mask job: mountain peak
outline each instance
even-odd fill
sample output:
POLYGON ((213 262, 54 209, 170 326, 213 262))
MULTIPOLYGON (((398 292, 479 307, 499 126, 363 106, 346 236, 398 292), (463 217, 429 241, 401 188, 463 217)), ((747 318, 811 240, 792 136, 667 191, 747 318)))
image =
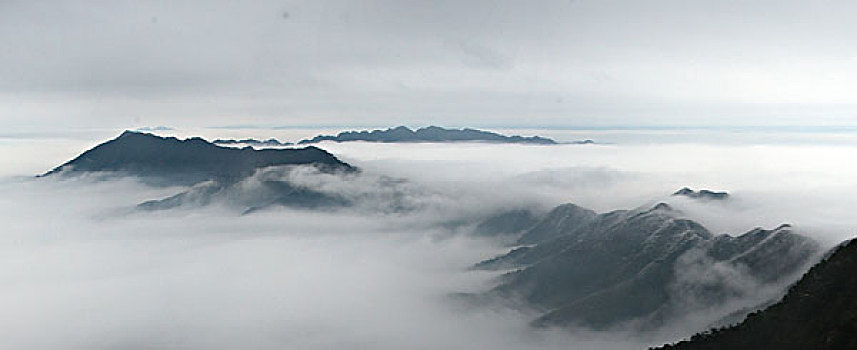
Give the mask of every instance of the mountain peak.
POLYGON ((684 196, 690 198, 708 200, 723 200, 728 199, 729 195, 726 191, 721 191, 721 192, 704 189, 696 191, 688 187, 684 187, 674 193, 673 192, 673 196, 684 196))
POLYGON ((534 244, 542 242, 564 235, 573 233, 574 231, 588 223, 597 216, 597 213, 589 209, 584 208, 572 203, 567 203, 556 207, 549 212, 538 225, 536 225, 525 232, 517 241, 518 244, 534 244))
POLYGON ((778 231, 791 229, 793 227, 792 225, 787 223, 783 223, 774 229, 774 231, 778 231))
POLYGON ((152 135, 153 134, 130 130, 125 130, 118 138, 133 136, 133 135, 140 134, 152 135))
POLYGON ((654 210, 668 211, 672 211, 674 210, 673 207, 672 207, 666 203, 661 202, 657 204, 651 209, 654 210))

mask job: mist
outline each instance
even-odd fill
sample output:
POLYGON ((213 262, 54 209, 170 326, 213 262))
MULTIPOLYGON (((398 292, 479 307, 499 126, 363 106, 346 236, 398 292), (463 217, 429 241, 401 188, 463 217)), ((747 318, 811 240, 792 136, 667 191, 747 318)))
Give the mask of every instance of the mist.
POLYGON ((88 182, 84 179, 56 183, 49 180, 31 180, 3 184, 2 210, 6 226, 3 236, 2 302, 5 313, 2 330, 3 348, 283 348, 453 348, 466 344, 473 348, 560 348, 572 343, 594 349, 610 343, 628 347, 626 341, 579 340, 555 331, 545 338, 528 329, 527 318, 511 310, 470 308, 451 301, 449 293, 484 290, 491 275, 466 269, 481 258, 500 252, 497 246, 438 230, 427 230, 418 215, 402 217, 352 215, 343 212, 325 213, 276 209, 243 216, 223 206, 171 212, 137 213, 126 210, 140 200, 166 194, 167 189, 154 190, 130 181, 88 182))
MULTIPOLYGON (((488 290, 498 274, 469 269, 473 264, 506 251, 500 242, 467 235, 479 217, 504 209, 523 207, 546 209, 568 201, 600 212, 631 208, 666 201, 716 233, 740 234, 758 226, 772 228, 786 222, 829 247, 855 234, 857 204, 847 195, 857 190, 856 148, 848 144, 798 145, 787 143, 670 143, 537 146, 484 144, 412 144, 324 143, 318 145, 363 170, 359 176, 341 177, 303 171, 290 173, 291 179, 310 188, 347 195, 360 201, 358 208, 324 211, 271 208, 246 215, 226 203, 156 212, 134 211, 135 204, 181 192, 181 187, 151 187, 130 179, 99 181, 93 177, 62 180, 30 177, 58 164, 66 154, 83 152, 93 140, 7 140, 3 141, 3 177, 0 183, 0 213, 4 226, 0 238, 0 302, 5 311, 0 326, 0 348, 297 348, 304 349, 357 348, 388 349, 470 348, 479 349, 637 349, 684 337, 706 324, 712 315, 687 315, 691 325, 676 325, 657 334, 635 334, 621 330, 606 332, 530 328, 531 315, 525 310, 463 304, 450 297, 454 294, 488 290), (724 202, 703 202, 669 196, 683 186, 729 191, 732 197, 724 202), (384 210, 391 197, 411 204, 406 212, 384 210)), ((723 271, 713 277, 733 280, 736 290, 753 290, 753 281, 741 281, 740 271, 723 271)), ((760 291, 767 297, 781 291, 760 291)))
MULTIPOLYGON (((486 204, 531 201, 553 205, 570 202, 602 212, 630 208, 662 201, 672 204, 717 233, 739 234, 758 226, 772 228, 784 223, 795 225, 808 235, 832 245, 857 234, 857 219, 853 215, 857 207, 849 194, 857 191, 857 167, 850 160, 857 156, 857 147, 851 144, 823 144, 825 135, 815 135, 821 142, 811 145, 790 143, 722 143, 705 140, 693 143, 626 143, 591 145, 562 145, 553 147, 509 145, 471 144, 456 145, 414 144, 392 146, 368 143, 337 144, 324 142, 321 146, 345 160, 371 171, 410 179, 439 188, 461 187, 457 191, 473 192, 475 196, 484 195, 486 204), (727 191, 732 197, 724 203, 697 201, 669 195, 685 186, 693 188, 727 191)), ((749 134, 744 139, 753 139, 755 135, 749 134)))
POLYGON ((436 1, 429 4, 392 1, 255 1, 251 4, 222 1, 150 2, 142 3, 55 0, 49 4, 5 0, 0 11, 0 39, 11 48, 0 59, 0 127, 35 130, 81 127, 122 127, 136 123, 222 126, 227 125, 381 125, 437 122, 462 126, 695 125, 854 125, 855 90, 853 2, 840 0, 821 3, 789 0, 776 3, 657 1, 542 1, 537 5, 508 1, 436 1))

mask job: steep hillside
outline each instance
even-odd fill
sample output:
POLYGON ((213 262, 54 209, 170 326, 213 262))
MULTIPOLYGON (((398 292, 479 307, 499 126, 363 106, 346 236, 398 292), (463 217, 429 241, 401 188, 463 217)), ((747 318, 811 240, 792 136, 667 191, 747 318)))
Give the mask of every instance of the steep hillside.
POLYGON ((822 350, 857 349, 857 240, 852 240, 835 250, 833 254, 812 268, 792 287, 781 301, 763 310, 751 314, 740 324, 695 335, 688 340, 671 345, 666 345, 657 349, 700 350, 730 349, 735 350, 782 349, 817 349, 822 350))

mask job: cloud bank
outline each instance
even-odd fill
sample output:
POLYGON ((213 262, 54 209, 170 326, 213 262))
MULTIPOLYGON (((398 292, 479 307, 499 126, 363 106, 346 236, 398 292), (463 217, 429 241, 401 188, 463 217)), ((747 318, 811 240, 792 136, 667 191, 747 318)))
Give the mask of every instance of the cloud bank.
POLYGON ((11 50, 0 58, 0 126, 30 129, 140 125, 258 124, 279 125, 384 125, 438 121, 476 126, 680 125, 779 124, 854 125, 855 77, 852 20, 856 7, 849 1, 806 2, 802 1, 754 2, 620 1, 552 0, 530 5, 512 1, 435 1, 429 4, 394 1, 255 1, 251 4, 228 1, 143 2, 60 1, 48 3, 5 1, 0 12, 0 38, 11 50))
MULTIPOLYGON (((347 179, 304 172, 290 173, 291 179, 314 189, 346 194, 365 202, 362 210, 327 212, 273 209, 243 215, 227 205, 144 213, 131 210, 136 203, 177 193, 181 188, 152 188, 130 180, 96 182, 86 179, 59 181, 17 177, 39 164, 45 170, 58 163, 49 158, 22 164, 15 160, 51 153, 37 144, 8 143, 2 146, 19 154, 4 161, 4 178, 0 186, 0 211, 5 227, 0 237, 0 303, 6 312, 0 323, 0 344, 12 348, 204 347, 209 348, 454 348, 463 346, 480 349, 636 349, 680 338, 695 330, 677 328, 645 337, 619 332, 597 333, 579 331, 533 330, 527 325, 533 315, 507 309, 465 306, 449 298, 451 293, 481 291, 491 287, 495 274, 468 270, 472 264, 505 251, 497 242, 465 235, 475 219, 496 211, 524 205, 545 208, 569 201, 601 211, 629 208, 665 200, 718 233, 740 234, 757 225, 772 229, 785 221, 829 246, 852 236, 857 223, 852 214, 857 208, 848 194, 857 190, 857 168, 850 165, 856 150, 849 146, 666 144, 536 146, 476 144, 427 144, 383 145, 360 143, 319 145, 364 171, 362 176, 347 179), (668 196, 682 186, 731 191, 729 201, 707 203, 668 196), (416 209, 402 214, 378 209, 374 204, 404 197, 416 209)), ((715 278, 734 280, 736 290, 746 291, 750 284, 741 283, 740 271, 723 270, 715 278)))
POLYGON ((317 349, 366 347, 379 349, 472 347, 477 348, 561 348, 574 343, 593 350, 608 344, 628 348, 637 343, 629 340, 581 339, 554 331, 541 335, 528 329, 526 317, 508 310, 470 308, 449 300, 449 293, 484 289, 491 276, 466 269, 481 257, 496 253, 497 247, 482 241, 456 236, 441 228, 428 229, 422 216, 367 216, 363 214, 270 210, 243 216, 228 208, 215 206, 194 210, 148 213, 124 211, 144 198, 162 195, 170 189, 152 189, 131 181, 90 183, 85 179, 59 182, 45 180, 3 183, 0 208, 5 213, 0 278, 3 309, 8 310, 2 321, 2 346, 13 348, 136 348, 140 347, 189 348, 294 348, 317 349))

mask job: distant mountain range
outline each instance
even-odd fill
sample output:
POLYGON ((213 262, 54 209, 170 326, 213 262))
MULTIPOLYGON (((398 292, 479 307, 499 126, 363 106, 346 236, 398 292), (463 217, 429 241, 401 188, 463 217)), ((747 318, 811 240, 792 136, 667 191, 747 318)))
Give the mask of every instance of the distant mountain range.
POLYGON ((294 144, 290 142, 281 142, 276 139, 272 138, 264 141, 257 140, 257 139, 248 138, 239 140, 231 139, 217 139, 211 142, 220 145, 238 145, 243 144, 252 146, 265 147, 272 147, 289 146, 294 144))
POLYGON ((813 349, 824 350, 857 349, 857 272, 857 240, 852 240, 836 248, 831 255, 810 269, 788 292, 779 302, 763 310, 748 315, 744 321, 731 327, 715 329, 694 335, 688 340, 658 348, 665 350, 749 350, 768 349, 791 350, 813 349))
MULTIPOLYGON (((520 234, 516 248, 506 254, 477 264, 476 269, 510 270, 500 278, 498 285, 481 297, 501 300, 539 310, 544 314, 533 323, 540 326, 569 326, 606 329, 624 325, 643 330, 655 329, 690 312, 712 309, 743 298, 753 297, 757 289, 789 282, 815 259, 820 248, 814 241, 796 233, 786 224, 772 230, 755 229, 736 237, 711 234, 705 227, 687 218, 667 204, 661 203, 655 206, 600 214, 573 204, 565 204, 557 207, 520 234), (739 276, 749 285, 736 285, 732 279, 739 276)), ((514 213, 509 223, 529 223, 528 214, 514 213)))
POLYGON ((423 127, 416 130, 401 126, 384 130, 360 131, 349 131, 341 132, 335 136, 331 135, 320 135, 310 139, 300 141, 298 144, 310 144, 325 141, 346 142, 357 141, 391 143, 422 142, 478 142, 511 143, 539 144, 548 145, 558 143, 554 140, 538 136, 525 137, 521 136, 507 136, 491 132, 467 128, 463 129, 449 129, 436 126, 423 127))
POLYGON ((708 200, 724 200, 729 198, 729 194, 726 192, 718 192, 704 189, 699 191, 695 191, 687 187, 684 187, 673 194, 673 196, 682 196, 690 198, 708 200))
MULTIPOLYGON (((531 144, 550 145, 559 143, 551 139, 539 136, 508 136, 486 131, 468 128, 460 129, 454 129, 432 126, 421 128, 415 130, 402 126, 393 128, 357 131, 347 131, 341 132, 336 135, 319 135, 309 139, 300 140, 297 144, 304 145, 317 143, 325 141, 342 142, 351 142, 356 141, 386 143, 431 143, 464 142, 512 143, 523 144, 531 144)), ((217 139, 211 142, 220 145, 247 145, 257 147, 278 147, 295 145, 291 142, 283 142, 273 138, 264 141, 251 138, 243 139, 217 139)), ((595 142, 589 139, 580 141, 570 142, 572 144, 594 144, 595 142)))

